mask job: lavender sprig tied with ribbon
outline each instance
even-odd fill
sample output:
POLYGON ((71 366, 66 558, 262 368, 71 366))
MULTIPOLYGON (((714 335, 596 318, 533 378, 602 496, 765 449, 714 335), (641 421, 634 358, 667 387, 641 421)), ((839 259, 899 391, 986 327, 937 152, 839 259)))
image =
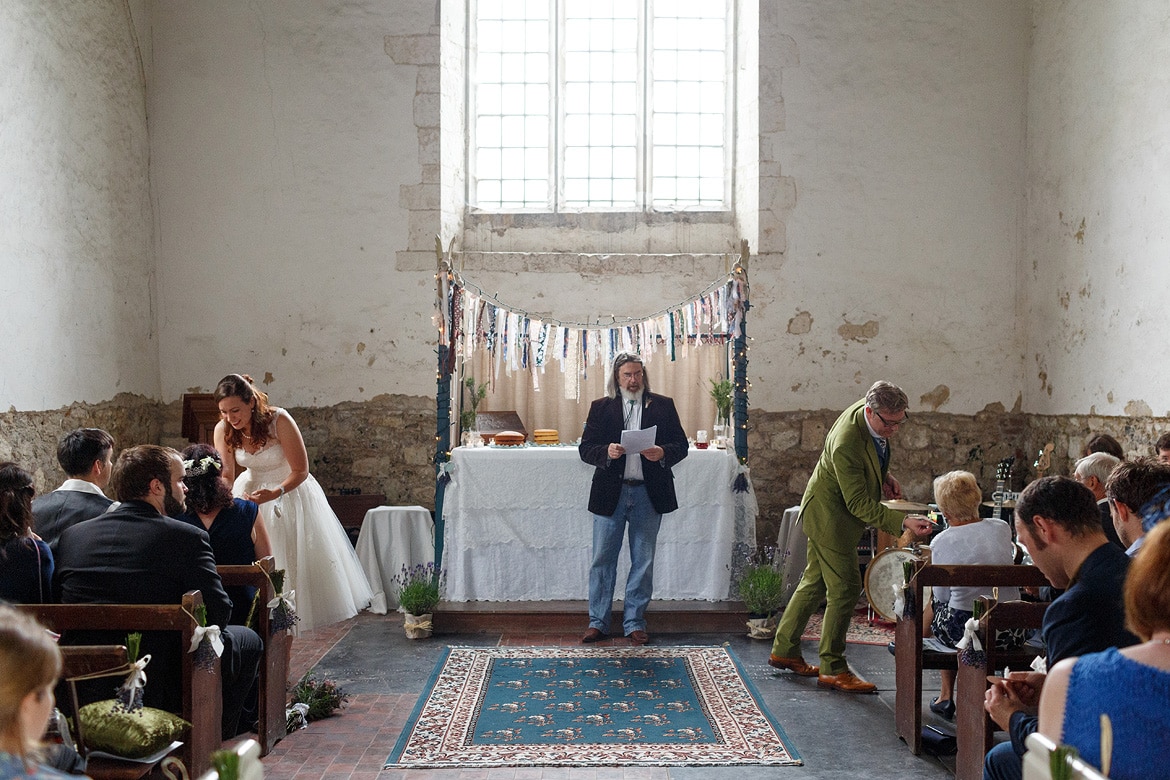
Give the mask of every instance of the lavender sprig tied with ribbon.
POLYGON ((139 659, 140 645, 142 636, 140 632, 135 632, 127 635, 126 648, 131 671, 115 693, 113 710, 129 713, 140 711, 143 706, 143 700, 144 688, 147 680, 145 668, 152 658, 149 654, 139 659))
POLYGON ((271 610, 270 631, 272 635, 294 628, 300 620, 295 608, 295 590, 290 590, 287 594, 283 592, 285 570, 279 569, 273 571, 270 578, 275 596, 266 606, 271 610))
POLYGON ((207 625, 206 605, 200 604, 196 608, 196 613, 194 617, 197 623, 188 652, 193 654, 193 665, 211 674, 214 670, 215 660, 222 655, 224 648, 220 627, 216 625, 207 625))

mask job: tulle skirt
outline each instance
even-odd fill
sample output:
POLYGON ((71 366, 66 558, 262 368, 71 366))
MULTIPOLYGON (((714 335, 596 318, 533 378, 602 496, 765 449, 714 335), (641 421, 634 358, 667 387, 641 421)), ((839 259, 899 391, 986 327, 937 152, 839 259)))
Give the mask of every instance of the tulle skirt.
MULTIPOLYGON (((298 629, 307 630, 353 617, 369 604, 372 593, 355 551, 318 482, 310 475, 304 482, 278 499, 260 504, 260 511, 269 534, 276 566, 286 570, 284 593, 295 589, 295 607, 300 619, 298 629)), ((236 497, 263 488, 278 489, 284 475, 264 475, 274 482, 256 480, 249 469, 239 476, 233 488, 236 497)))

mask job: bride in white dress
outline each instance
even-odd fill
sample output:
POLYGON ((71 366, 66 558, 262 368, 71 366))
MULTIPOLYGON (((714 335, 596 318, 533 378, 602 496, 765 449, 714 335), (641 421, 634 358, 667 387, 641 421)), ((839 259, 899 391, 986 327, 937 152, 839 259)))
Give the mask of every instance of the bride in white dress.
POLYGON ((284 409, 268 406, 267 395, 255 387, 249 376, 233 374, 222 379, 214 392, 222 418, 214 430, 214 443, 224 463, 223 475, 229 482, 234 478, 233 494, 257 503, 269 532, 276 567, 286 569, 284 592, 295 589, 295 607, 300 619, 298 628, 307 630, 353 617, 371 601, 371 590, 351 544, 317 480, 309 473, 307 452, 297 424, 284 409))

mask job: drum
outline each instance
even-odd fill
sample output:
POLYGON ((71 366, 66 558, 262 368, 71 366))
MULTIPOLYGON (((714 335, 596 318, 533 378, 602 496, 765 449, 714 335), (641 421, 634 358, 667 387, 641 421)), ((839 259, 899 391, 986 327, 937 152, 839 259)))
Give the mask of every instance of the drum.
POLYGON ((909 561, 918 564, 924 560, 924 556, 919 550, 904 548, 887 548, 872 559, 866 568, 864 579, 864 588, 866 597, 874 612, 882 618, 891 622, 896 621, 895 600, 905 583, 903 563, 909 561))

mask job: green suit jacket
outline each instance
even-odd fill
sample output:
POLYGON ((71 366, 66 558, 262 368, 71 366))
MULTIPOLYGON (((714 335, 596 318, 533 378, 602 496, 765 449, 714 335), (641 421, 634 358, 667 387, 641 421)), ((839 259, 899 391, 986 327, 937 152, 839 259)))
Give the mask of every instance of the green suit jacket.
POLYGON ((864 417, 865 402, 863 398, 844 411, 827 434, 824 448, 804 493, 801 503, 801 517, 804 530, 809 539, 822 547, 841 553, 854 553, 868 525, 895 535, 900 534, 905 514, 882 506, 882 488, 888 469, 883 469, 864 417))

